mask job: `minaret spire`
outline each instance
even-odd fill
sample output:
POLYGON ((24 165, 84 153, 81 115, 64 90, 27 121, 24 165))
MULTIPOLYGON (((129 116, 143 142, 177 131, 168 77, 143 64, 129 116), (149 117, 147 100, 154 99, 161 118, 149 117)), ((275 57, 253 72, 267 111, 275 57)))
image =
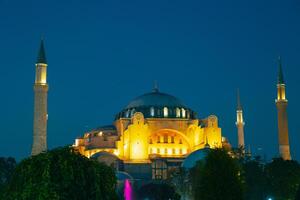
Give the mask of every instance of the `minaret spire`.
POLYGON ((280 84, 285 84, 284 81, 283 72, 282 67, 282 63, 280 55, 278 58, 278 69, 279 67, 278 72, 278 78, 277 83, 280 84))
POLYGON ((37 59, 37 63, 40 63, 47 64, 46 56, 45 52, 44 43, 44 41, 42 37, 40 44, 40 46, 37 59))
POLYGON ((239 87, 237 90, 237 110, 242 110, 241 101, 240 100, 240 96, 239 87))
POLYGON ((245 124, 243 118, 243 114, 240 98, 240 93, 238 88, 237 93, 237 112, 236 110, 237 119, 236 123, 238 136, 238 148, 245 148, 244 137, 244 126, 245 124))
POLYGON ((47 150, 47 119, 48 121, 47 106, 48 87, 47 80, 47 65, 44 44, 43 40, 41 40, 40 46, 38 54, 37 61, 35 66, 36 72, 34 87, 34 120, 33 135, 33 139, 32 150, 31 155, 35 155, 47 150))
POLYGON ((151 91, 155 92, 159 92, 159 90, 157 80, 154 81, 153 90, 151 91))
POLYGON ((282 66, 281 60, 279 57, 278 62, 278 66, 279 70, 278 70, 277 91, 277 99, 275 100, 278 114, 278 130, 279 148, 279 152, 281 157, 285 160, 289 160, 291 159, 289 142, 288 129, 288 123, 287 108, 288 102, 286 98, 285 87, 285 82, 284 82, 282 66))

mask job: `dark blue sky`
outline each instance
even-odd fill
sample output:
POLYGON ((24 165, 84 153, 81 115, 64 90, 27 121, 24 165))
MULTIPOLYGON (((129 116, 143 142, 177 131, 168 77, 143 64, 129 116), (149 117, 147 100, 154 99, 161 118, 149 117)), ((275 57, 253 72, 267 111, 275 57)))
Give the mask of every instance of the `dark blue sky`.
POLYGON ((298 122, 300 95, 299 91, 300 43, 300 4, 298 0, 284 1, 275 0, 267 1, 145 1, 60 1, 0 0, 0 89, 1 93, 0 106, 1 137, 0 156, 13 156, 19 159, 29 156, 32 140, 33 112, 33 88, 35 64, 40 38, 44 35, 48 64, 49 99, 48 143, 50 148, 73 143, 75 138, 87 130, 98 126, 112 123, 115 114, 123 108, 133 98, 151 90, 154 80, 158 81, 160 90, 178 97, 197 112, 202 119, 213 113, 218 116, 223 135, 229 138, 230 142, 235 145, 237 140, 235 123, 236 89, 240 88, 242 102, 244 109, 246 143, 251 145, 252 149, 263 148, 260 152, 264 152, 270 158, 277 154, 277 119, 274 101, 276 94, 277 56, 281 55, 287 88, 290 139, 292 156, 300 161, 300 148, 297 147, 300 137, 298 122))

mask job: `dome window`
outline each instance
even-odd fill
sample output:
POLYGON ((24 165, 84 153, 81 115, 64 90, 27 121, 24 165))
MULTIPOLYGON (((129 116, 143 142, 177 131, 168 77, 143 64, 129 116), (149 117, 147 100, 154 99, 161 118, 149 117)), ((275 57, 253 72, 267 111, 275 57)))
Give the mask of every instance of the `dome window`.
POLYGON ((164 117, 168 117, 168 108, 166 107, 164 107, 163 112, 164 117))
POLYGON ((180 116, 180 109, 178 108, 176 108, 176 117, 179 118, 180 116))
POLYGON ((125 117, 128 118, 129 118, 129 111, 128 109, 125 113, 125 117))
POLYGON ((150 110, 150 116, 153 117, 154 117, 155 113, 154 107, 151 107, 150 110))
POLYGON ((181 110, 182 110, 182 117, 185 118, 186 118, 186 111, 183 107, 181 110))

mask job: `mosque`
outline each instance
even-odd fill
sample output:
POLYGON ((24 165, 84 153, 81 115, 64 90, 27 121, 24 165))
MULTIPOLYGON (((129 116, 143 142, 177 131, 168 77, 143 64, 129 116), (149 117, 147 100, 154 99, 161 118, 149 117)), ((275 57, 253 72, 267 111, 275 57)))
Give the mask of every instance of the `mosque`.
POLYGON ((152 176, 153 179, 163 179, 167 178, 167 168, 179 167, 188 154, 208 147, 213 148, 218 148, 227 145, 226 138, 222 137, 221 129, 218 125, 218 117, 211 115, 204 119, 198 119, 195 111, 194 111, 177 98, 171 95, 160 92, 156 86, 153 91, 142 95, 134 99, 122 110, 116 116, 113 125, 100 127, 84 134, 82 138, 76 138, 74 146, 81 154, 110 164, 120 170, 124 170, 135 177, 141 176, 141 172, 152 176), (158 173, 157 168, 161 169, 158 173))
MULTIPOLYGON (((116 114, 115 119, 111 125, 103 126, 94 129, 83 134, 83 136, 75 139, 73 148, 77 150, 83 155, 89 158, 98 160, 114 167, 116 170, 125 172, 135 179, 146 180, 162 180, 168 178, 170 171, 182 166, 187 167, 192 162, 203 157, 208 149, 225 147, 230 149, 231 147, 227 139, 222 135, 222 131, 218 124, 218 119, 216 115, 211 115, 205 118, 199 118, 194 110, 184 103, 177 97, 161 92, 156 85, 152 91, 137 97, 128 103, 126 107, 116 114)), ((34 86, 35 95, 34 114, 34 123, 32 155, 37 154, 47 149, 47 96, 48 92, 47 75, 47 65, 43 41, 42 40, 36 66, 36 78, 34 86)), ((287 103, 285 96, 285 86, 282 73, 281 64, 280 65, 277 87, 278 94, 276 101, 278 112, 278 123, 279 151, 281 156, 285 159, 290 159, 286 109, 287 103)), ((244 122, 242 108, 238 93, 237 110, 237 120, 236 122, 239 147, 244 147, 244 122)))

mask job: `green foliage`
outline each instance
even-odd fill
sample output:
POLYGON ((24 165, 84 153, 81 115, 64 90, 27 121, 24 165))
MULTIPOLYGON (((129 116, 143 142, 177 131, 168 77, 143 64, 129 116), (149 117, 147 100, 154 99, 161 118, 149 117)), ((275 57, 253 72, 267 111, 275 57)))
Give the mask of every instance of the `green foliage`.
POLYGON ((151 183, 141 187, 138 192, 138 199, 160 200, 180 200, 180 195, 176 193, 175 188, 172 186, 168 184, 164 183, 151 183))
POLYGON ((245 179, 245 194, 246 200, 253 200, 266 199, 266 186, 267 184, 265 175, 264 171, 264 167, 259 161, 255 160, 250 160, 248 161, 243 163, 243 170, 244 174, 243 175, 245 179))
POLYGON ((298 188, 300 184, 300 165, 296 161, 290 160, 284 160, 281 158, 276 158, 270 163, 266 164, 265 169, 266 176, 268 184, 268 190, 273 197, 277 200, 289 200, 289 199, 293 200, 295 197, 298 188))
POLYGON ((0 199, 2 199, 2 194, 7 183, 10 179, 13 172, 16 166, 16 162, 14 158, 10 157, 6 158, 2 157, 0 159, 0 199))
POLYGON ((237 160, 233 159, 226 150, 222 149, 216 149, 210 151, 204 161, 198 162, 196 166, 191 170, 190 176, 192 188, 194 199, 200 200, 239 200, 243 199, 243 183, 242 179, 240 175, 241 171, 237 160))
POLYGON ((60 148, 25 159, 17 167, 8 186, 6 193, 6 199, 16 199, 29 200, 36 199, 43 200, 49 199, 54 200, 58 199, 61 200, 98 199, 109 200, 116 199, 115 186, 116 188, 116 178, 113 169, 105 165, 86 158, 75 152, 69 146, 64 148, 60 148))

